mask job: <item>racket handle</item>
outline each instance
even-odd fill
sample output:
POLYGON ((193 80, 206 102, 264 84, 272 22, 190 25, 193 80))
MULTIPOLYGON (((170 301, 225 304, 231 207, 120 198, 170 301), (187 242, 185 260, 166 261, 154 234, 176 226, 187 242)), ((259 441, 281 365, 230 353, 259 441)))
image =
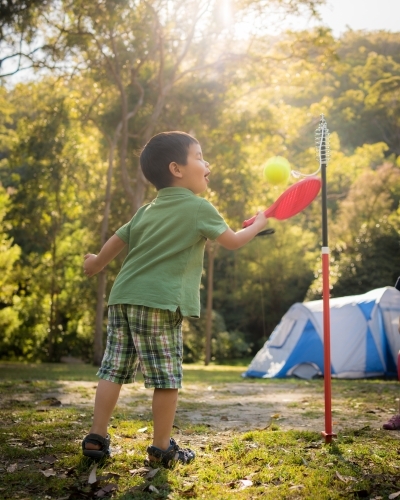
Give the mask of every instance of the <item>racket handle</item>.
POLYGON ((262 231, 255 236, 258 237, 267 235, 270 235, 275 233, 275 230, 273 228, 269 228, 267 229, 262 231))
MULTIPOLYGON (((249 219, 244 221, 242 225, 242 228, 245 228, 253 224, 257 216, 257 214, 249 219)), ((270 210, 268 209, 264 211, 265 218, 266 216, 267 218, 270 214, 270 210)))
POLYGON ((245 228, 253 224, 256 218, 256 216, 253 216, 253 217, 249 219, 244 221, 242 225, 243 228, 245 228))

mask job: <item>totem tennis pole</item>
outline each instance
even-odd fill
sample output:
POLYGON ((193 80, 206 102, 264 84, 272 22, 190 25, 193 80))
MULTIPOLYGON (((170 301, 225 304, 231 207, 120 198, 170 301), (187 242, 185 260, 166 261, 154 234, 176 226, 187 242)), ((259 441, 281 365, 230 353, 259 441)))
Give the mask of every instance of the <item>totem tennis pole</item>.
POLYGON ((321 172, 322 188, 321 192, 322 198, 322 268, 323 290, 323 308, 324 362, 324 383, 325 405, 325 430, 321 432, 325 439, 325 443, 331 443, 336 434, 332 430, 331 386, 331 353, 330 330, 330 312, 329 297, 330 293, 329 280, 329 257, 330 251, 328 245, 327 195, 326 168, 330 157, 329 138, 329 132, 326 121, 322 113, 318 128, 315 133, 315 142, 317 157, 321 172))

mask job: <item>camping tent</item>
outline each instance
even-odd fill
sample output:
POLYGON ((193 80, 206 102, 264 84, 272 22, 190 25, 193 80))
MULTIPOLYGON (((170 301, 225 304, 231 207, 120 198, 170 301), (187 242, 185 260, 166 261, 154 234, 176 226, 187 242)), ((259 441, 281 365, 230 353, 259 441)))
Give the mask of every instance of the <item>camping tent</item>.
MULTIPOLYGON (((331 376, 342 378, 358 378, 378 376, 395 376, 397 369, 397 354, 400 348, 400 336, 398 332, 398 319, 400 315, 400 293, 395 287, 385 287, 360 295, 330 299, 331 341, 331 376)), ((323 300, 295 303, 282 318, 263 347, 256 355, 243 377, 278 378, 295 375, 304 378, 310 378, 316 374, 323 375, 323 300)))

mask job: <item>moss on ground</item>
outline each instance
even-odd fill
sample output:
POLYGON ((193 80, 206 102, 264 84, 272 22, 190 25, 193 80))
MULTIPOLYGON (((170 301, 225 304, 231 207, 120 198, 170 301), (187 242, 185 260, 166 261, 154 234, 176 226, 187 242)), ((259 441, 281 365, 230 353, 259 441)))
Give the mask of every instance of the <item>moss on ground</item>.
MULTIPOLYGON (((45 394, 58 387, 59 376, 66 371, 55 366, 53 380, 50 369, 45 369, 45 378, 39 379, 37 367, 32 369, 34 376, 14 365, 3 379, 0 386, 3 403, 0 432, 0 499, 50 499, 69 500, 93 498, 113 498, 123 500, 200 498, 208 500, 281 499, 312 499, 325 500, 387 497, 400 490, 399 440, 395 439, 397 433, 386 432, 370 425, 354 425, 358 418, 351 419, 351 423, 331 445, 326 445, 318 432, 280 429, 279 419, 263 430, 253 430, 245 433, 232 429, 218 432, 204 423, 195 424, 182 420, 175 430, 178 443, 195 448, 197 457, 194 463, 171 470, 159 469, 152 478, 143 467, 146 450, 151 441, 152 425, 150 411, 136 416, 125 408, 116 408, 110 427, 113 451, 113 457, 97 464, 96 481, 89 485, 89 477, 93 477, 94 462, 82 456, 80 452, 81 441, 91 424, 91 411, 77 407, 53 406, 56 402, 45 394), (18 395, 22 393, 30 395, 24 400, 18 395)), ((353 417, 380 406, 393 407, 396 394, 394 381, 375 380, 371 381, 335 381, 335 391, 353 417)), ((228 387, 237 385, 238 367, 223 367, 213 379, 213 384, 223 384, 228 387)), ((311 401, 302 413, 309 419, 323 412, 323 406, 311 401)), ((183 405, 184 410, 199 409, 205 414, 213 409, 204 402, 198 404, 194 401, 183 405)), ((201 383, 209 384, 208 373, 196 368, 191 371, 191 383, 202 373, 201 383)), ((320 394, 321 380, 311 382, 311 388, 320 394)), ((269 381, 253 381, 262 385, 269 381)))

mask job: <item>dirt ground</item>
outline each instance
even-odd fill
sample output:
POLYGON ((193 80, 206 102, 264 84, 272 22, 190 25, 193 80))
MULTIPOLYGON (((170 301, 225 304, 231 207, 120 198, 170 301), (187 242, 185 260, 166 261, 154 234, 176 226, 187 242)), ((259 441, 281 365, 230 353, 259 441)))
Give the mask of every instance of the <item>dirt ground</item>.
MULTIPOLYGON (((300 384, 293 379, 284 383, 255 384, 250 382, 240 382, 236 384, 219 384, 214 387, 201 384, 186 384, 180 392, 176 421, 177 428, 190 425, 206 425, 212 431, 218 432, 234 430, 241 432, 265 428, 276 424, 282 430, 295 429, 321 432, 325 429, 324 414, 324 396, 322 384, 300 384)), ((340 432, 349 428, 357 429, 367 426, 378 429, 396 412, 397 401, 393 398, 392 407, 388 408, 386 404, 379 407, 376 402, 368 402, 368 394, 364 394, 364 399, 351 398, 342 393, 336 395, 333 390, 332 399, 333 432, 340 432)), ((96 386, 95 382, 73 381, 57 382, 58 387, 51 391, 42 394, 43 398, 55 397, 65 407, 78 407, 88 415, 92 412, 96 386)), ((126 413, 127 417, 140 417, 150 419, 152 391, 138 384, 123 386, 118 404, 118 411, 126 413)), ((393 438, 400 438, 400 432, 393 432, 393 438)), ((18 400, 24 399, 24 395, 19 393, 18 400)))

